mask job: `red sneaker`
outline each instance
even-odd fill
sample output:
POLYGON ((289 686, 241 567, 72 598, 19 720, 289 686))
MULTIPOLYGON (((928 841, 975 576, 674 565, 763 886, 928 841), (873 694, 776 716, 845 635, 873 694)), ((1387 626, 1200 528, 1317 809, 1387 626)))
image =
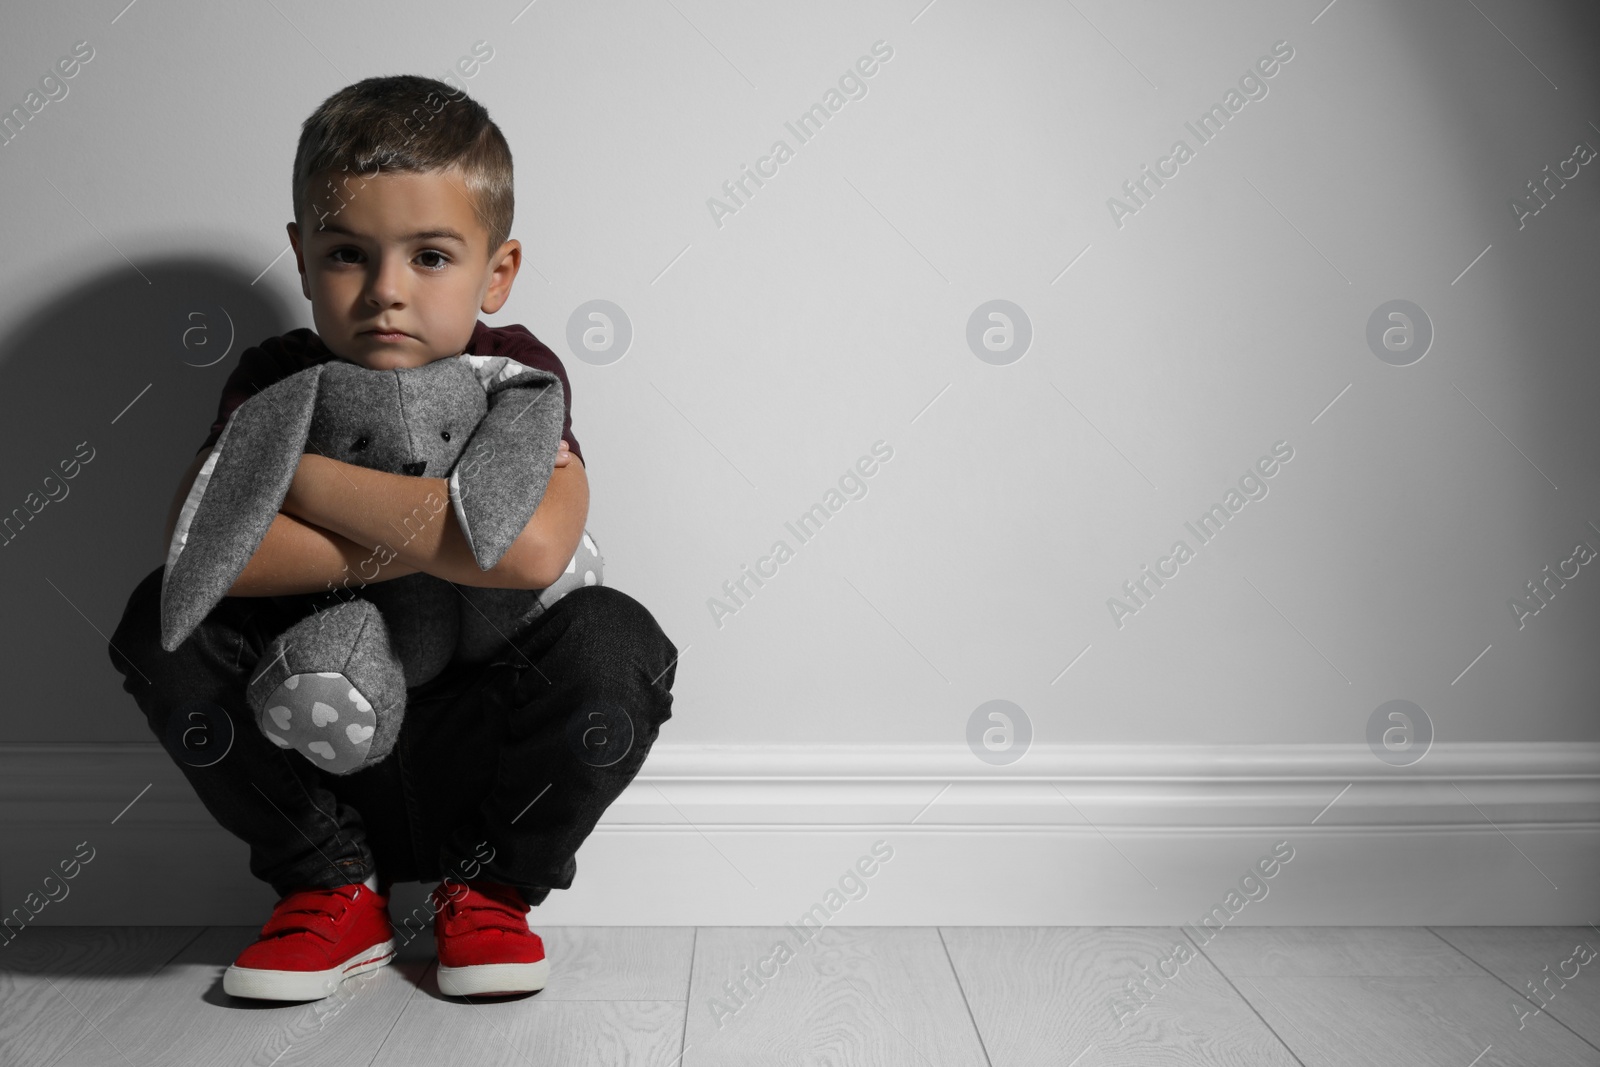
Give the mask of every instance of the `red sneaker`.
POLYGON ((434 927, 439 965, 437 975, 440 992, 450 996, 501 995, 539 991, 546 985, 549 967, 541 938, 530 929, 530 908, 514 886, 485 881, 445 881, 435 888, 431 899, 436 913, 434 927))
POLYGON ((224 990, 232 996, 271 1000, 316 1000, 333 994, 345 979, 369 972, 389 963, 396 953, 387 909, 388 897, 359 883, 332 888, 305 887, 279 899, 258 940, 239 955, 224 975, 224 990))

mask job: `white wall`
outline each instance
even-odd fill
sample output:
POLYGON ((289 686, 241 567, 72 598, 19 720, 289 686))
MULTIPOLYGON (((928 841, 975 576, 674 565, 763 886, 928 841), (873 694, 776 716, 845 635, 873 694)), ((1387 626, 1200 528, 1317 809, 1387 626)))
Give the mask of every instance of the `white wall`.
POLYGON ((329 92, 369 74, 440 73, 482 39, 495 55, 467 86, 503 128, 515 152, 524 271, 496 324, 523 322, 566 361, 608 581, 646 603, 683 652, 666 743, 962 744, 973 709, 1000 697, 1024 708, 1038 743, 1353 743, 1384 701, 1415 700, 1450 742, 1594 742, 1600 568, 1589 566, 1520 631, 1508 601, 1582 539, 1600 549, 1592 298, 1600 164, 1589 164, 1520 230, 1507 200, 1581 141, 1600 148, 1593 9, 1549 3, 1143 3, 658 4, 519 4, 336 6, 291 0, 253 7, 113 2, 8 13, 0 42, 0 105, 9 108, 82 39, 95 56, 0 154, 6 257, 0 261, 0 389, 12 461, 0 477, 0 513, 20 504, 85 439, 96 457, 0 556, 0 598, 8 608, 0 742, 151 741, 104 651, 129 589, 162 559, 161 528, 177 478, 204 437, 232 359, 182 344, 193 312, 236 324, 235 349, 311 321, 283 235, 298 125, 329 92), (1211 503, 1279 440, 1295 458, 1121 629, 1105 604, 1211 503), (1268 86, 1120 229, 1106 201, 1170 144, 1280 39, 1295 49, 1268 86), (1437 332, 1426 358, 1402 368, 1379 361, 1364 339, 1369 315, 1395 297, 1420 304, 1437 332), (621 305, 636 335, 624 359, 591 366, 566 343, 568 316, 595 297, 621 305), (996 297, 1024 308, 1034 337, 1020 361, 990 366, 967 346, 968 317, 996 297), (881 438, 894 454, 810 545, 785 529, 881 438), (784 129, 880 39, 894 54, 810 144, 784 129), (705 202, 782 137, 796 154, 736 215, 716 225, 705 202), (783 537, 797 552, 737 614, 715 624, 706 602, 783 537))

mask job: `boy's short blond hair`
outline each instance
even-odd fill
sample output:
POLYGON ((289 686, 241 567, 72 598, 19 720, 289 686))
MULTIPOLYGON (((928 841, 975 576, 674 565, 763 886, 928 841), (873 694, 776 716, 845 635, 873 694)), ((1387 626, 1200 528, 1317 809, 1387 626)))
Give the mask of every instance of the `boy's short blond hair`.
POLYGON ((296 221, 304 227, 315 220, 308 219, 314 192, 309 187, 315 176, 326 173, 329 189, 320 190, 329 215, 336 214, 339 203, 358 194, 363 179, 385 172, 414 173, 460 167, 477 214, 489 235, 488 250, 491 255, 509 238, 514 208, 513 166, 509 145, 485 108, 460 89, 424 76, 398 75, 364 79, 332 94, 303 123, 293 169, 293 205, 296 221))

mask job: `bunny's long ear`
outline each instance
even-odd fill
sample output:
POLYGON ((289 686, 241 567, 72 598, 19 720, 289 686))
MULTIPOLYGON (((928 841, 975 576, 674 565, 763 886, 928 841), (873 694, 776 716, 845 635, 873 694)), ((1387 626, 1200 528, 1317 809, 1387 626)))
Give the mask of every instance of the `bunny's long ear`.
POLYGON ((320 364, 284 378, 246 400, 234 412, 194 482, 179 515, 165 567, 161 595, 162 648, 174 651, 227 593, 255 553, 282 504, 306 446, 322 370, 328 364, 320 364))
POLYGON ((526 526, 545 494, 559 447, 564 419, 564 393, 557 375, 523 365, 505 357, 457 356, 474 369, 487 393, 488 411, 467 443, 448 481, 450 498, 458 522, 481 570, 493 569, 526 526))

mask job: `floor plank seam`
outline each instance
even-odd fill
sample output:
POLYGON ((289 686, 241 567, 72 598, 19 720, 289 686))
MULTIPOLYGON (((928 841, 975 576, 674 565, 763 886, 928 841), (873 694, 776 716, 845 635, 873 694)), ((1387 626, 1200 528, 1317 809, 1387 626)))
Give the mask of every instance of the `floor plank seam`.
POLYGON ((686 1057, 687 1048, 686 1041, 688 1021, 690 1009, 699 926, 695 926, 692 933, 691 950, 685 994, 683 1025, 680 1032, 680 1050, 678 1056, 666 1067, 674 1067, 686 1057))
POLYGON ((1545 1006, 1514 986, 1507 980, 1481 963, 1464 950, 1452 943, 1431 926, 1425 926, 1427 930, 1458 954, 1478 967, 1487 975, 1504 985, 1523 1000, 1539 1009, 1540 1013, 1548 1017, 1592 1049, 1600 1053, 1600 1048, 1579 1033, 1550 1011, 1545 1010, 1545 1006))
MULTIPOLYGON (((1191 935, 1187 929, 1180 929, 1180 933, 1194 946, 1198 952, 1214 969, 1221 978, 1227 983, 1234 993, 1253 1013, 1300 1067, 1306 1067, 1304 1062, 1284 1038, 1241 991, 1233 980, 1191 935)), ((1253 981, 1252 985, 1270 1004, 1271 1002, 1253 981)), ((1284 1018, 1293 1025, 1290 1015, 1284 1012, 1284 1018)), ((1311 1044, 1308 1037, 1307 1042, 1311 1044)))
POLYGON ((961 995, 975 1034, 979 1042, 981 1050, 984 1056, 986 1067, 993 1067, 993 1061, 988 1051, 981 1029, 978 1025, 959 973, 955 966, 947 944, 944 938, 942 927, 935 926, 936 933, 939 938, 957 988, 961 995))
POLYGON ((383 1039, 376 1044, 373 1058, 368 1062, 367 1067, 371 1067, 378 1062, 394 1031, 410 1007, 417 994, 426 983, 429 974, 437 964, 437 960, 432 960, 423 970, 417 983, 400 1007, 383 1039))

